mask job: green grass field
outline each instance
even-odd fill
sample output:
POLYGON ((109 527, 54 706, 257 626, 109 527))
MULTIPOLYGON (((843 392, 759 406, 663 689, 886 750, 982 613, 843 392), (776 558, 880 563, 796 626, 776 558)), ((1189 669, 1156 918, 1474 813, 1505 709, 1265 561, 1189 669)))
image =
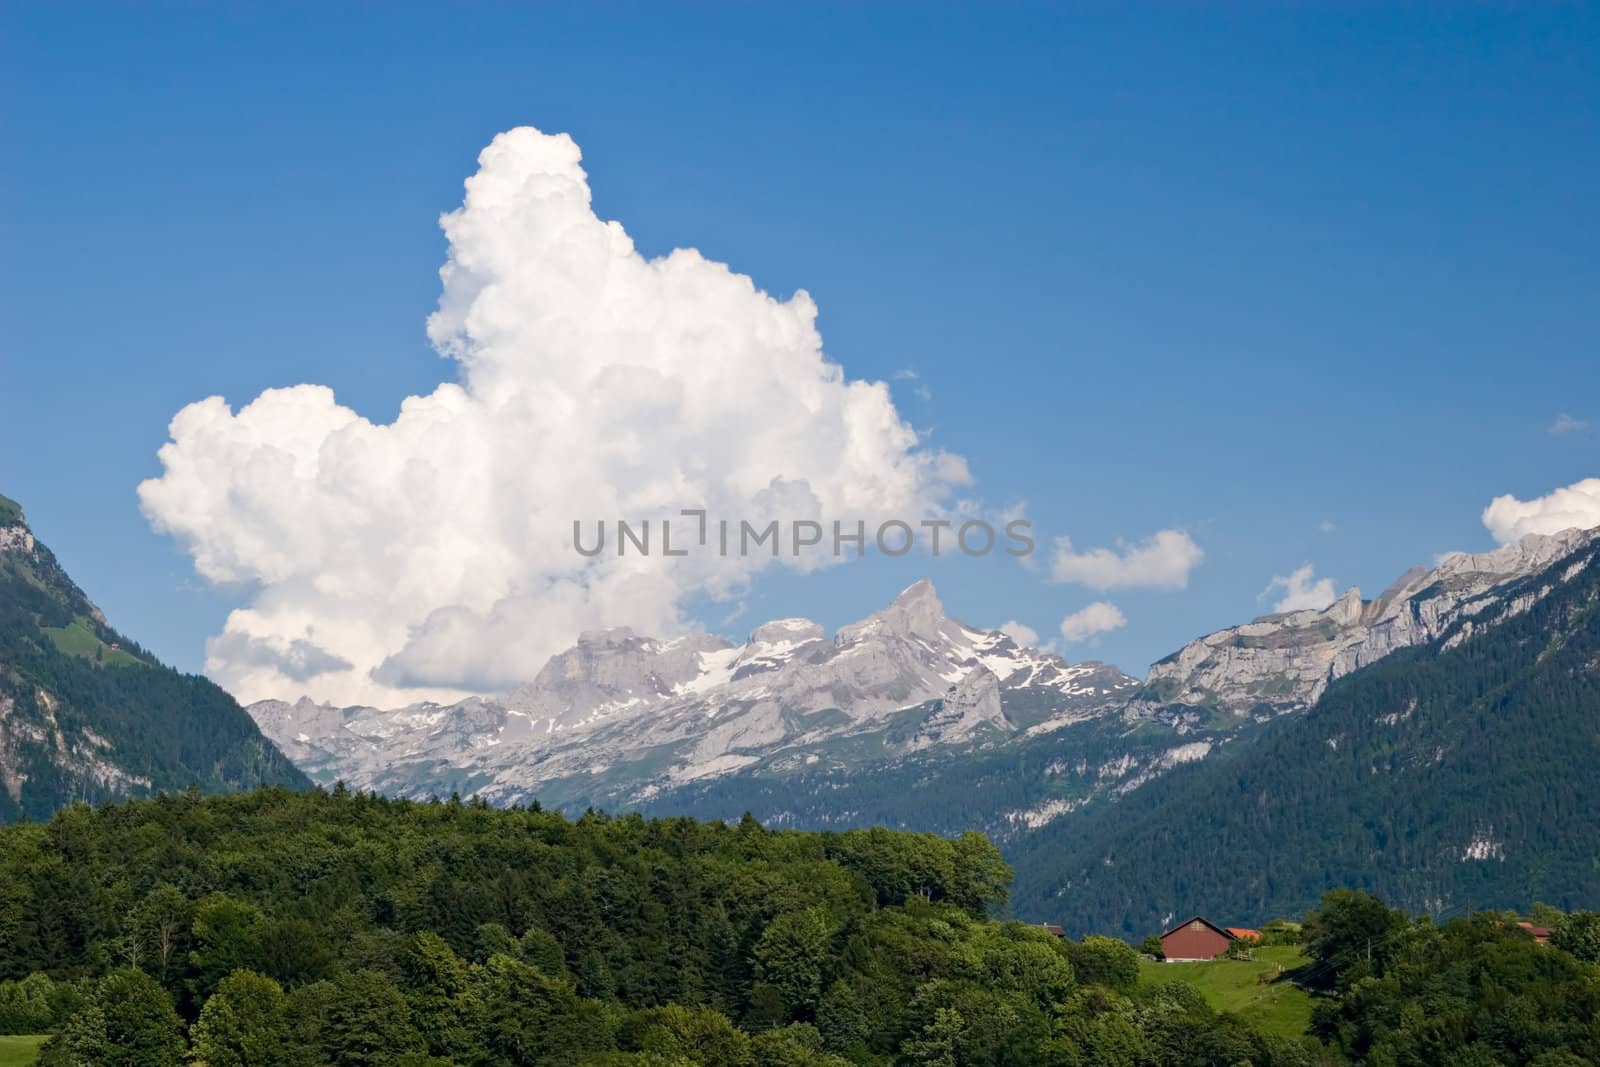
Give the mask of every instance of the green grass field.
POLYGON ((1309 963, 1297 946, 1268 946, 1255 949, 1252 961, 1223 960, 1189 963, 1165 963, 1141 960, 1141 982, 1150 986, 1181 982, 1195 986, 1213 1008, 1239 1014, 1265 1032, 1288 1037, 1304 1035, 1311 1018, 1313 1002, 1312 995, 1284 980, 1262 985, 1257 979, 1263 972, 1274 972, 1280 963, 1285 972, 1309 963))
POLYGON ((35 1062, 40 1046, 48 1039, 48 1035, 36 1035, 6 1036, 0 1035, 0 1067, 27 1067, 35 1062))
POLYGON ((43 631, 61 652, 82 657, 109 666, 137 666, 142 662, 136 657, 125 651, 106 646, 95 633, 86 619, 79 617, 65 627, 46 627, 43 631))

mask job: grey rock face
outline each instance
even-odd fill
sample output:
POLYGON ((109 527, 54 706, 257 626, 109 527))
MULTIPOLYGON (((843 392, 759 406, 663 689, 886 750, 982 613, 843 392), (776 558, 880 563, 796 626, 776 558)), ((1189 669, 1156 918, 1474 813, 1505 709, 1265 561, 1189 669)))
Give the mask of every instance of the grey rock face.
POLYGON ((1432 641, 1460 619, 1469 618, 1500 599, 1497 591, 1510 582, 1541 571, 1600 534, 1600 530, 1571 530, 1553 535, 1532 535, 1489 553, 1450 555, 1433 569, 1412 568, 1374 600, 1364 601, 1358 589, 1351 588, 1329 607, 1268 616, 1199 638, 1150 668, 1146 689, 1131 710, 1137 714, 1155 704, 1181 704, 1214 707, 1240 715, 1279 713, 1310 706, 1333 680, 1374 662, 1396 650, 1432 641))
POLYGON ((1004 736, 1012 732, 1012 725, 1004 715, 999 679, 985 667, 980 665, 971 670, 961 681, 951 686, 936 712, 928 718, 906 747, 912 750, 971 741, 980 737, 986 731, 992 731, 1004 736))
POLYGON ((16 552, 20 554, 32 554, 36 540, 27 526, 21 524, 0 527, 0 552, 16 552))
POLYGON ((581 634, 577 645, 552 658, 537 674, 533 682, 511 691, 503 703, 535 720, 548 720, 557 726, 568 728, 653 706, 700 673, 701 655, 732 647, 712 635, 696 634, 665 642, 638 636, 626 627, 581 634))

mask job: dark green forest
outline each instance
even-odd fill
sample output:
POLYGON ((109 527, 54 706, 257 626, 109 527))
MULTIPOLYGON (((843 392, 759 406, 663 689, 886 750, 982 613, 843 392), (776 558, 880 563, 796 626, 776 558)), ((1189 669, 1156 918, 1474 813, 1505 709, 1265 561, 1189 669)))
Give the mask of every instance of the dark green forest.
POLYGON ((264 1064, 1085 1064, 1301 1064, 1319 1062, 1311 1047, 1260 1035, 1235 1018, 1211 1011, 1191 988, 1140 989, 1135 951, 1108 938, 1071 942, 1037 927, 985 917, 1005 903, 1010 871, 986 839, 872 830, 820 833, 766 830, 749 818, 736 825, 489 808, 459 801, 420 803, 335 792, 270 790, 206 799, 193 792, 93 809, 74 805, 50 821, 0 830, 0 1030, 60 1030, 44 1052, 43 1064, 264 1064))
POLYGON ((1540 944, 1518 923, 1515 913, 1479 912, 1438 925, 1429 917, 1414 920, 1360 890, 1332 890, 1306 918, 1302 933, 1305 949, 1314 961, 1298 979, 1328 991, 1315 1010, 1311 1031, 1351 1062, 1409 1067, 1444 1064, 1472 1067, 1525 1064, 1541 1067, 1575 1067, 1600 1062, 1600 914, 1585 911, 1562 915, 1545 906, 1534 909, 1553 925, 1550 944, 1540 944))
POLYGON ((0 531, 17 543, 0 553, 0 824, 24 817, 40 820, 69 802, 97 801, 197 785, 212 793, 272 784, 301 787, 310 783, 263 737, 237 701, 207 679, 170 670, 132 640, 114 630, 60 566, 46 545, 32 540, 17 504, 0 496, 0 531))
POLYGON ((92 809, 82 804, 0 833, 0 1033, 52 1032, 40 1064, 101 1067, 519 1064, 891 1065, 1186 1065, 1524 1063, 1566 1067, 1600 1059, 1600 915, 1551 913, 1553 944, 1541 945, 1509 915, 1482 913, 1442 925, 1409 918, 1361 892, 1332 892, 1303 923, 1306 966, 1281 978, 1319 991, 1311 1032, 1299 1041, 1260 1034, 1236 1016, 1211 1010, 1193 985, 1142 981, 1136 951, 1113 938, 1064 939, 1037 927, 987 917, 1004 906, 1009 870, 986 839, 876 830, 776 832, 756 824, 506 810, 455 800, 419 803, 344 792, 267 790, 212 798, 190 792, 92 809))
POLYGON ((1562 907, 1592 907, 1600 893, 1600 650, 1600 568, 1592 546, 1507 591, 1500 603, 1427 646, 1398 652, 1337 681, 1306 714, 1269 724, 1258 742, 1226 746, 1216 756, 1023 838, 1009 854, 1025 892, 1015 904, 1022 914, 1046 915, 1077 929, 1142 936, 1172 913, 1207 913, 1220 920, 1249 924, 1307 909, 1329 885, 1365 888, 1408 910, 1444 916, 1544 899, 1562 907))

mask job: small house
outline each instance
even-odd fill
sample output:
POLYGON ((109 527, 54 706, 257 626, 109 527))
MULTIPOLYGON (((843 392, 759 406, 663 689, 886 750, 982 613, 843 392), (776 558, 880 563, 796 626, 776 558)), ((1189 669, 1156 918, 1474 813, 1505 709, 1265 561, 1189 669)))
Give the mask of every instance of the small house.
POLYGON ((1200 916, 1196 916, 1173 927, 1160 935, 1164 959, 1169 962, 1209 961, 1227 952, 1234 939, 1227 929, 1221 927, 1200 916))
POLYGON ((1536 926, 1531 923, 1526 921, 1518 922, 1518 926, 1530 934, 1537 944, 1548 944, 1551 931, 1545 927, 1536 926))

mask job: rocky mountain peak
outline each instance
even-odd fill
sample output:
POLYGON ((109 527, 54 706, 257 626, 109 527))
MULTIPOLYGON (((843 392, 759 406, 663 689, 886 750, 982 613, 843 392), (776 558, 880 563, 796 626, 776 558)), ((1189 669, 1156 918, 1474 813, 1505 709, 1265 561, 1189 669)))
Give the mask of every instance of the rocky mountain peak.
POLYGON ((574 647, 593 649, 612 649, 621 648, 639 640, 638 635, 630 627, 624 626, 581 631, 574 647))
POLYGON ((1351 625, 1359 620, 1363 612, 1364 602, 1359 588, 1353 586, 1348 589, 1331 605, 1324 611, 1328 617, 1340 625, 1351 625))
POLYGON ((819 624, 805 618, 789 618, 768 622, 759 626, 751 632, 747 640, 747 646, 766 647, 793 645, 825 638, 824 628, 819 624))
POLYGON ((899 593, 891 603, 891 607, 912 605, 931 602, 937 610, 941 610, 936 590, 930 578, 925 577, 918 580, 899 593))
POLYGON ((932 582, 924 577, 901 592, 887 607, 862 621, 842 628, 838 632, 837 642, 844 645, 877 635, 914 636, 928 638, 940 638, 948 628, 949 623, 932 582))

